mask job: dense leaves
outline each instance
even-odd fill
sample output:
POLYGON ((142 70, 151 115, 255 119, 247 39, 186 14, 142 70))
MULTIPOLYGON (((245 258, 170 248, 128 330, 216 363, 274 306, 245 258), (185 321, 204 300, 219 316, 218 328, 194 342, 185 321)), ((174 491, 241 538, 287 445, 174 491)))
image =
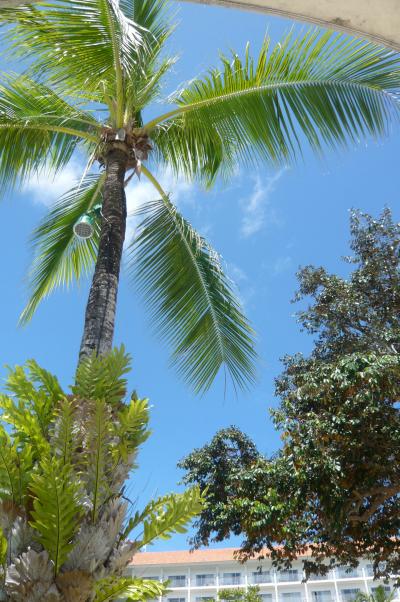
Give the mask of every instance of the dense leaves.
POLYGON ((306 572, 325 572, 333 564, 356 564, 359 556, 368 556, 373 564, 375 575, 400 574, 398 543, 400 531, 400 357, 398 351, 400 336, 400 224, 394 223, 390 211, 385 210, 379 220, 353 211, 351 222, 353 256, 346 260, 355 268, 346 279, 329 273, 325 269, 308 266, 298 273, 300 288, 297 300, 311 299, 310 305, 299 313, 300 322, 315 338, 314 349, 308 358, 298 355, 285 357, 283 374, 276 380, 276 391, 281 400, 280 408, 272 413, 275 424, 282 432, 283 448, 272 458, 263 458, 239 430, 232 429, 218 433, 210 444, 192 453, 180 465, 186 470, 185 483, 198 483, 202 489, 206 488, 211 505, 206 508, 199 519, 195 545, 207 543, 210 539, 222 540, 231 532, 245 536, 241 552, 243 558, 268 551, 277 565, 287 564, 307 548, 312 550, 314 559, 304 561, 306 572))
POLYGON ((1 395, 0 403, 0 599, 15 602, 97 602, 130 596, 136 600, 155 599, 164 593, 165 585, 159 582, 121 577, 132 556, 145 545, 151 544, 157 537, 169 537, 175 532, 182 533, 193 516, 201 510, 203 501, 196 486, 180 494, 172 494, 153 500, 133 514, 124 491, 126 480, 134 467, 138 449, 148 436, 149 409, 147 400, 134 396, 126 403, 126 375, 131 361, 122 348, 105 357, 91 357, 79 365, 71 396, 63 392, 56 378, 32 361, 10 372, 7 382, 8 395, 1 395), (126 540, 135 528, 138 536, 126 540))

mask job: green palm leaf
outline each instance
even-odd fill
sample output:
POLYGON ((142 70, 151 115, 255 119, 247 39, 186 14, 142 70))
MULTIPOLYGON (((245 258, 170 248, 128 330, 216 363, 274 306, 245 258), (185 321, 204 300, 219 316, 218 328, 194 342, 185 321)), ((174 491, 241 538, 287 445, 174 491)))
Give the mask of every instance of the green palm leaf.
POLYGON ((50 170, 54 172, 66 166, 78 144, 83 141, 92 146, 97 139, 94 134, 98 128, 97 122, 87 113, 71 106, 46 85, 36 82, 26 76, 19 76, 12 79, 9 75, 6 80, 0 84, 0 185, 4 188, 17 184, 21 185, 26 178, 44 169, 50 170))
POLYGON ((36 56, 35 70, 53 81, 67 83, 70 93, 83 89, 89 93, 100 89, 117 90, 117 98, 122 92, 122 77, 134 65, 137 47, 143 42, 141 30, 120 8, 117 0, 65 0, 58 2, 38 2, 32 5, 6 9, 2 10, 1 21, 12 25, 5 30, 4 37, 11 51, 21 56, 28 51, 36 56))
POLYGON ((111 602, 117 599, 128 597, 131 600, 139 600, 137 601, 156 599, 164 594, 166 590, 165 586, 160 582, 149 580, 143 580, 125 577, 106 577, 108 578, 98 580, 96 584, 96 594, 93 602, 111 602))
POLYGON ((26 323, 31 319, 41 301, 49 295, 55 287, 64 286, 68 287, 74 280, 79 280, 90 272, 96 260, 100 229, 100 224, 97 220, 94 234, 91 238, 84 240, 79 239, 74 235, 73 227, 78 218, 101 200, 101 190, 104 179, 103 175, 89 175, 79 184, 61 198, 50 211, 38 228, 34 231, 32 240, 34 253, 34 258, 30 271, 29 278, 31 293, 29 301, 22 313, 20 319, 21 323, 26 323))
POLYGON ((157 182, 146 168, 145 172, 156 186, 162 198, 147 205, 145 209, 148 213, 142 224, 140 233, 133 242, 130 263, 135 272, 140 290, 146 296, 159 332, 170 342, 174 349, 172 359, 178 370, 197 392, 208 390, 221 366, 225 366, 234 382, 241 387, 254 380, 254 357, 253 332, 242 313, 239 303, 222 271, 218 255, 178 212, 157 182))
POLYGON ((80 526, 80 518, 83 513, 83 508, 79 498, 79 488, 73 477, 70 465, 64 465, 56 458, 42 460, 41 472, 32 475, 31 488, 33 499, 33 507, 31 525, 37 532, 39 541, 47 551, 51 560, 53 561, 56 575, 73 547, 73 539, 80 526))
MULTIPOLYGON (((170 99, 179 106, 168 113, 147 123, 144 128, 153 133, 160 147, 160 154, 176 168, 188 161, 196 166, 196 141, 202 147, 201 137, 206 135, 214 146, 222 145, 221 166, 226 158, 232 166, 232 157, 252 166, 262 160, 275 164, 284 163, 294 159, 300 151, 299 133, 303 134, 313 149, 319 153, 323 145, 334 148, 369 135, 381 135, 387 132, 390 117, 399 117, 400 60, 397 54, 372 43, 329 32, 321 34, 315 29, 295 39, 292 34, 270 51, 270 42, 267 38, 256 61, 252 59, 248 47, 243 61, 234 53, 231 58, 222 57, 222 68, 211 70, 205 78, 194 80, 170 99), (167 126, 173 130, 175 148, 171 147, 162 132, 153 131, 167 126), (182 137, 193 138, 189 145, 182 137)), ((193 175, 202 175, 198 168, 193 175)))

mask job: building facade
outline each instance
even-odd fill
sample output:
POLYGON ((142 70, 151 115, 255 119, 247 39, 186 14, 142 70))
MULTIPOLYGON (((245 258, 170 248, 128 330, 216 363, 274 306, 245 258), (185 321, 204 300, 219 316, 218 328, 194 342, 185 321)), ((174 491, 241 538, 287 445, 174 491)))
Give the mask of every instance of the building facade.
MULTIPOLYGON (((301 559, 293 564, 290 570, 278 571, 272 568, 270 560, 250 560, 243 565, 234 560, 234 548, 200 550, 190 552, 186 551, 162 552, 146 552, 135 555, 129 568, 129 575, 150 579, 169 580, 169 592, 160 602, 214 602, 217 598, 218 591, 224 588, 245 588, 250 585, 258 585, 263 602, 351 602, 359 592, 372 593, 380 583, 373 580, 372 565, 364 560, 355 570, 344 567, 332 570, 326 577, 316 576, 303 584, 303 573, 301 559)), ((387 592, 395 591, 395 600, 400 600, 400 590, 395 590, 392 582, 382 583, 387 592)))

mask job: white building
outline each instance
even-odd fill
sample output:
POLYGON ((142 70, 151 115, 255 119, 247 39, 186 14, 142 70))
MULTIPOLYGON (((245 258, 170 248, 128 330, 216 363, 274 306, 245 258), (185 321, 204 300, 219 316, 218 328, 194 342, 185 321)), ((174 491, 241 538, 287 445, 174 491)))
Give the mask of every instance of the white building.
MULTIPOLYGON (((258 585, 264 602, 351 602, 358 592, 372 593, 379 583, 373 580, 372 564, 362 561, 357 569, 340 568, 332 570, 326 577, 317 576, 306 583, 302 583, 303 573, 301 560, 294 562, 290 570, 278 571, 272 568, 270 561, 250 560, 243 565, 234 560, 234 547, 223 549, 209 549, 193 551, 147 552, 135 555, 130 566, 130 575, 152 579, 169 580, 169 592, 161 602, 215 602, 219 589, 228 588, 245 588, 249 585, 258 585)), ((393 588, 393 583, 384 583, 384 587, 390 592, 393 588)), ((396 600, 400 600, 400 590, 395 590, 396 600)))

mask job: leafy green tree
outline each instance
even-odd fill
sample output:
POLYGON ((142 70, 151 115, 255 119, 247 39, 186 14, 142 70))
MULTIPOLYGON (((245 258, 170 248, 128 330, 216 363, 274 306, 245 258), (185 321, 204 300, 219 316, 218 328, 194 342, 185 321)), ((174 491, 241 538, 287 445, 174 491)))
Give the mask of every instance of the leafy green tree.
POLYGON ((261 553, 267 547, 276 566, 287 565, 307 548, 314 554, 303 562, 306 573, 326 573, 331 566, 346 564, 356 566, 361 555, 372 559, 375 578, 400 574, 398 546, 400 531, 400 358, 400 223, 395 223, 388 208, 379 219, 353 211, 351 222, 353 256, 345 260, 354 268, 347 278, 328 273, 324 268, 306 266, 298 274, 300 286, 297 301, 311 299, 310 305, 299 313, 300 324, 314 336, 314 348, 309 358, 298 355, 285 357, 283 374, 276 380, 276 391, 281 400, 280 407, 272 413, 275 424, 282 433, 283 448, 271 458, 263 457, 248 438, 237 429, 226 429, 217 433, 211 443, 193 452, 179 464, 186 470, 185 483, 198 484, 207 494, 210 503, 200 515, 194 545, 207 544, 210 539, 223 540, 232 532, 245 537, 241 551, 242 558, 261 553))
POLYGON ((249 586, 246 588, 224 588, 219 590, 218 595, 218 602, 262 602, 262 598, 260 594, 260 588, 257 586, 249 586))
POLYGON ((8 393, 0 396, 1 423, 0 428, 0 599, 12 602, 104 602, 126 597, 136 600, 154 599, 166 592, 164 583, 123 576, 124 570, 136 552, 157 538, 167 539, 175 532, 184 532, 186 524, 201 509, 202 501, 197 486, 179 494, 170 494, 151 501, 141 510, 133 510, 125 494, 126 481, 135 463, 139 447, 148 437, 148 401, 134 396, 126 403, 126 376, 130 361, 123 348, 103 357, 92 357, 81 362, 71 394, 65 394, 55 377, 40 367, 32 360, 10 371, 7 382, 8 393), (126 539, 132 531, 134 538, 126 539))
POLYGON ((126 213, 125 186, 130 173, 143 174, 154 186, 154 200, 142 208, 142 222, 137 235, 127 244, 130 250, 128 262, 149 305, 155 327, 173 348, 172 361, 197 392, 207 389, 223 365, 239 387, 254 380, 254 336, 213 249, 179 213, 157 179, 155 170, 167 166, 175 173, 210 187, 219 176, 228 178, 240 164, 251 170, 263 162, 269 165, 287 164, 300 154, 302 138, 318 153, 325 148, 338 148, 368 136, 381 136, 388 131, 390 119, 399 115, 400 62, 397 54, 370 43, 329 32, 310 31, 300 37, 289 35, 273 48, 266 37, 257 58, 252 57, 248 46, 242 58, 234 52, 202 78, 196 78, 168 98, 172 110, 147 120, 143 112, 160 96, 161 82, 176 60, 168 56, 164 47, 173 29, 164 0, 62 0, 56 3, 39 2, 31 6, 1 10, 0 19, 5 26, 2 39, 15 60, 29 56, 32 64, 25 74, 3 76, 0 88, 0 185, 11 187, 45 168, 56 173, 68 164, 75 150, 87 156, 87 167, 81 181, 55 205, 34 234, 35 257, 30 275, 31 297, 22 315, 22 322, 29 321, 41 300, 57 286, 67 285, 95 269, 87 305, 80 357, 108 352, 112 346, 121 258, 125 237, 126 213), (74 223, 88 211, 95 223, 95 234, 88 240, 78 240, 73 234, 74 223), (99 175, 89 172, 93 163, 101 166, 99 175))

